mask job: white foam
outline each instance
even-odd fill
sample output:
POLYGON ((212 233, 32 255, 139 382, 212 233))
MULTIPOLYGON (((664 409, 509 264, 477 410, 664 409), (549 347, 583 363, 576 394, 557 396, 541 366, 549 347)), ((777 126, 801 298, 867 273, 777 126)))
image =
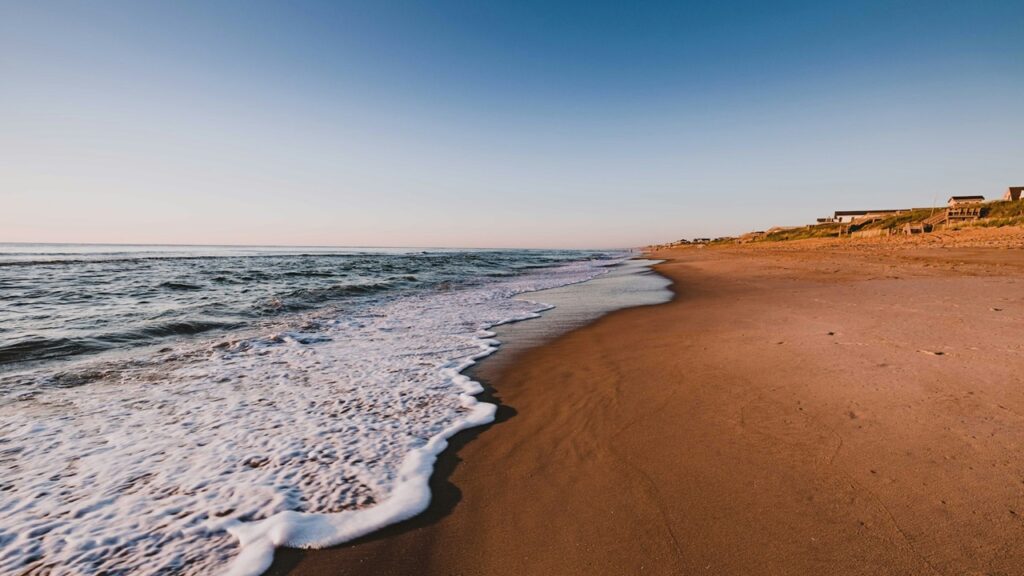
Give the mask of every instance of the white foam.
POLYGON ((497 345, 487 327, 537 315, 545 306, 510 298, 515 294, 582 281, 602 273, 598 264, 578 263, 450 292, 412 295, 351 312, 335 311, 305 316, 267 333, 189 346, 136 361, 124 368, 93 367, 99 379, 71 389, 38 384, 3 388, 0 406, 0 573, 14 573, 50 566, 53 574, 108 573, 260 574, 270 564, 276 546, 313 548, 339 544, 422 512, 430 502, 429 477, 436 458, 456 431, 492 421, 496 407, 473 398, 482 388, 460 372, 497 345))

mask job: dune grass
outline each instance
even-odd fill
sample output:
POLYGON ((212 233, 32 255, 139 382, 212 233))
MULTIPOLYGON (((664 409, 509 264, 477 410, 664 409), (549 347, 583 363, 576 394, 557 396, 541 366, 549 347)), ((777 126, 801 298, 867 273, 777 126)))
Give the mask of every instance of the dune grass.
POLYGON ((999 201, 986 204, 985 210, 983 218, 970 224, 974 226, 987 227, 997 227, 1019 225, 1024 224, 1024 201, 999 201))
POLYGON ((834 237, 838 236, 840 225, 833 223, 805 226, 773 231, 754 241, 761 242, 774 242, 795 240, 811 238, 817 238, 834 237))
MULTIPOLYGON (((984 204, 983 218, 976 221, 957 224, 956 228, 973 227, 995 227, 1024 225, 1024 201, 997 201, 984 204)), ((821 224, 797 227, 772 231, 758 238, 746 240, 752 242, 780 242, 813 238, 838 237, 842 225, 834 223, 821 224)), ((898 233, 906 223, 919 222, 943 211, 945 207, 915 209, 858 226, 854 225, 851 230, 843 229, 843 231, 881 230, 888 229, 898 233)), ((730 239, 720 243, 731 243, 736 240, 730 239)))
POLYGON ((941 212, 944 208, 926 208, 924 209, 917 209, 895 215, 873 222, 864 225, 860 227, 854 227, 854 231, 861 230, 870 230, 887 229, 898 230, 905 224, 925 220, 935 213, 941 212))

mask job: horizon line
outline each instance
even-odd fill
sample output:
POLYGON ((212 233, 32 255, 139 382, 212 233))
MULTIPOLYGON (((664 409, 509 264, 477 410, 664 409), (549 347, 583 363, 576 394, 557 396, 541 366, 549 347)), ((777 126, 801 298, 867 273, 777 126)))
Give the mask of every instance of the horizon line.
POLYGON ((0 241, 0 245, 73 246, 111 246, 162 247, 249 248, 307 248, 330 249, 388 249, 421 250, 560 250, 572 251, 593 250, 624 250, 644 247, 642 246, 614 247, 586 247, 576 248, 554 247, 535 247, 531 248, 506 246, 494 247, 450 246, 396 246, 374 245, 321 245, 299 244, 216 244, 194 243, 160 243, 144 242, 140 243, 124 242, 111 243, 107 242, 44 242, 22 241, 0 241))

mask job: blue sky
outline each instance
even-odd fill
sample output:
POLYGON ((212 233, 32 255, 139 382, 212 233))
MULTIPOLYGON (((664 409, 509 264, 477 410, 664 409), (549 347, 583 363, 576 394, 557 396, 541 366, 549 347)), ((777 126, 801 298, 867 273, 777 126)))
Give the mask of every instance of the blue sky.
POLYGON ((1024 2, 786 2, 782 3, 328 2, 0 2, 0 241, 38 241, 443 246, 631 246, 695 236, 712 236, 811 221, 836 209, 919 207, 956 193, 998 196, 1007 185, 1024 185, 1024 2))

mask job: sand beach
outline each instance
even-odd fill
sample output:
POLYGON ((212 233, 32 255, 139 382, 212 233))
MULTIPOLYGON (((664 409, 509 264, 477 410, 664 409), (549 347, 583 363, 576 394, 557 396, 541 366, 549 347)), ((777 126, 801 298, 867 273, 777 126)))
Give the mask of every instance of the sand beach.
POLYGON ((1024 263, 1020 230, 979 231, 931 244, 923 240, 875 242, 810 241, 717 248, 681 248, 649 254, 665 261, 655 269, 673 282, 672 302, 618 311, 538 346, 499 353, 473 370, 500 406, 497 423, 460 434, 439 462, 432 481, 434 502, 426 514, 342 547, 313 551, 279 550, 271 574, 487 574, 1024 574, 1024 464, 1019 456, 1024 437, 1024 263))

